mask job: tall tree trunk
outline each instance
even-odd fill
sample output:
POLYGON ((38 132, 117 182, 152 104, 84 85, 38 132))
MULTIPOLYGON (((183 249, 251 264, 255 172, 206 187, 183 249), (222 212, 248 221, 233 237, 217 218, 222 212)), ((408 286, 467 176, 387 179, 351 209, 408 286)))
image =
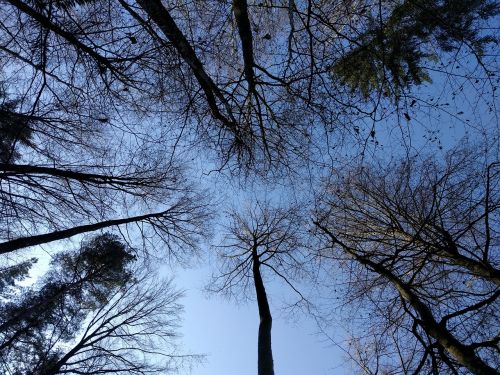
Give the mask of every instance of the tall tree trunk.
POLYGON ((272 318, 265 289, 260 271, 260 262, 256 247, 252 248, 253 266, 253 275, 259 312, 260 321, 258 339, 258 375, 274 375, 271 340, 272 318))
POLYGON ((201 87, 204 93, 213 116, 234 132, 236 132, 236 124, 232 114, 231 108, 225 97, 212 79, 205 70, 203 65, 189 41, 179 28, 170 13, 160 0, 137 0, 138 5, 144 10, 155 24, 156 24, 178 52, 183 60, 188 64, 201 87), (220 110, 218 106, 217 99, 225 106, 229 118, 224 115, 220 110))
POLYGON ((398 291, 401 297, 409 303, 418 314, 420 319, 419 323, 425 331, 439 343, 455 360, 472 373, 478 375, 494 375, 499 373, 495 369, 491 367, 478 356, 472 347, 458 340, 447 328, 445 324, 440 324, 435 318, 432 312, 429 308, 419 297, 408 284, 404 283, 400 278, 382 265, 371 260, 365 256, 361 256, 352 248, 340 241, 328 228, 324 226, 318 221, 314 221, 315 225, 331 238, 332 243, 340 245, 346 253, 350 255, 357 261, 365 266, 372 271, 386 278, 398 291))

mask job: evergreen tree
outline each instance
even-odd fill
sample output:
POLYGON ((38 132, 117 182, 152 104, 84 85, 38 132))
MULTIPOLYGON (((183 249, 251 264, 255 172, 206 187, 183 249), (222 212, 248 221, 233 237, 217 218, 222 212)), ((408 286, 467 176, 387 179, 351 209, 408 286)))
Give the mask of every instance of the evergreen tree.
MULTIPOLYGON (((50 270, 42 278, 40 287, 30 287, 21 295, 6 302, 0 309, 0 354, 3 363, 10 363, 21 374, 26 374, 28 370, 46 368, 62 354, 61 344, 71 342, 79 331, 84 320, 91 311, 101 308, 108 302, 109 295, 132 280, 132 273, 127 267, 134 258, 127 247, 111 234, 103 234, 83 243, 80 250, 61 253, 52 260, 50 270)), ((18 278, 25 272, 28 262, 12 268, 18 278)))
POLYGON ((12 288, 15 287, 16 283, 26 278, 29 274, 29 272, 33 265, 38 261, 35 257, 30 259, 16 264, 11 265, 7 265, 1 268, 0 269, 0 296, 7 296, 12 288))
POLYGON ((358 91, 366 98, 372 93, 382 91, 385 96, 398 96, 402 90, 412 85, 418 85, 432 80, 424 66, 425 60, 437 60, 436 50, 440 49, 446 52, 452 52, 466 46, 480 59, 488 43, 496 41, 492 36, 483 34, 479 29, 478 20, 485 20, 498 14, 498 4, 487 0, 406 0, 399 2, 387 12, 389 16, 384 19, 380 12, 369 16, 366 30, 351 42, 355 46, 333 66, 333 73, 353 91, 358 91))
POLYGON ((11 163, 20 157, 18 146, 20 144, 29 145, 32 133, 30 125, 30 122, 27 117, 16 113, 17 102, 14 100, 8 100, 4 91, 0 88, 0 163, 11 163))

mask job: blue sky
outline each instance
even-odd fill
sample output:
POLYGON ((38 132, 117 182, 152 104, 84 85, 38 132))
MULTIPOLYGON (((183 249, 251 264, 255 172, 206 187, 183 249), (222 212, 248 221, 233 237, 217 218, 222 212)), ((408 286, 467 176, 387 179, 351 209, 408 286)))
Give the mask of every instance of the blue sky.
MULTIPOLYGON (((175 284, 185 289, 186 294, 182 301, 185 307, 181 344, 186 351, 207 355, 205 361, 193 368, 191 375, 223 375, 228 374, 255 375, 257 370, 257 337, 259 321, 257 307, 252 301, 245 303, 236 303, 219 296, 207 296, 201 290, 208 277, 207 268, 178 272, 175 277, 175 284)), ((345 375, 354 373, 337 347, 324 336, 318 333, 318 328, 309 317, 300 317, 295 320, 280 310, 279 304, 271 293, 271 307, 273 315, 273 326, 272 337, 275 373, 291 375, 313 374, 320 375, 345 375)))
MULTIPOLYGON (((162 268, 165 277, 173 276, 175 284, 186 293, 181 302, 185 308, 179 343, 183 352, 206 355, 205 361, 192 368, 191 375, 223 375, 227 374, 248 375, 257 373, 257 335, 259 322, 256 302, 237 303, 214 295, 207 296, 202 291, 213 265, 186 270, 176 269, 172 271, 162 268)), ((482 101, 468 103, 469 97, 463 89, 456 98, 451 96, 454 90, 460 88, 462 80, 457 78, 457 84, 450 84, 447 76, 443 78, 433 77, 434 84, 414 90, 419 101, 416 107, 400 109, 408 112, 411 119, 407 121, 403 118, 396 121, 395 116, 376 124, 377 139, 381 147, 371 147, 374 154, 388 158, 394 154, 403 155, 407 145, 413 151, 424 150, 429 153, 443 153, 447 147, 451 147, 468 133, 471 140, 489 136, 484 129, 498 136, 498 124, 495 113, 490 114, 482 101), (439 149, 444 144, 444 150, 439 149)), ((345 375, 356 373, 344 354, 334 343, 318 332, 318 328, 310 316, 297 314, 294 319, 281 310, 280 287, 269 288, 273 318, 273 349, 276 374, 291 375, 313 374, 318 375, 345 375)), ((201 157, 194 162, 202 164, 199 179, 200 183, 217 192, 215 199, 225 203, 224 208, 228 208, 228 202, 241 203, 240 196, 227 199, 233 192, 228 186, 226 177, 215 178, 209 181, 206 174, 209 169, 201 157)), ((328 333, 340 342, 344 333, 341 325, 331 327, 328 333)), ((361 129, 366 139, 371 129, 371 123, 361 129)), ((41 259, 36 269, 41 273, 46 263, 41 259)), ((270 194, 287 196, 285 188, 270 194)), ((465 83, 465 90, 472 90, 474 82, 465 83)), ((448 71, 455 74, 458 68, 450 65, 448 71)), ((348 144, 344 144, 343 148, 350 150, 348 144)), ((255 187, 247 187, 248 192, 255 187)))
MULTIPOLYGON (((160 277, 173 278, 175 286, 185 292, 180 302, 184 307, 183 319, 179 331, 179 354, 204 354, 204 361, 194 362, 192 368, 186 367, 181 370, 181 375, 223 375, 228 374, 255 375, 257 370, 257 338, 259 321, 256 301, 236 302, 217 295, 208 295, 203 290, 209 279, 211 268, 206 266, 187 269, 165 267, 160 268, 160 277)), ((277 285, 268 285, 268 291, 273 317, 272 339, 275 370, 275 374, 298 375, 308 374, 323 375, 348 375, 354 373, 351 364, 339 348, 329 338, 318 332, 318 327, 310 316, 298 314, 292 316, 282 309, 281 298, 284 291, 277 285)), ((45 247, 36 247, 23 252, 26 257, 37 256, 39 261, 30 273, 33 278, 23 281, 20 285, 30 285, 33 279, 44 273, 48 268, 50 255, 61 251, 53 248, 49 252, 45 252, 45 247)), ((337 332, 339 341, 342 331, 342 327, 334 327, 337 332)))
MULTIPOLYGON (((176 284, 187 291, 183 302, 185 310, 181 342, 186 351, 206 354, 206 360, 192 369, 192 375, 223 375, 228 374, 255 375, 257 371, 257 337, 259 320, 255 300, 239 304, 216 295, 208 296, 201 291, 208 280, 212 265, 174 273, 176 284)), ((441 76, 434 76, 434 85, 448 87, 448 91, 436 92, 436 86, 428 85, 416 89, 416 97, 422 98, 417 107, 406 109, 411 117, 410 121, 393 117, 377 125, 377 139, 379 146, 370 148, 374 155, 385 160, 402 156, 405 152, 441 156, 466 138, 473 143, 487 138, 495 148, 492 136, 498 136, 496 113, 488 111, 488 104, 482 101, 468 102, 467 90, 472 90, 471 84, 465 83, 465 95, 454 97, 449 82, 444 82, 441 76), (465 115, 457 115, 463 110, 465 115), (474 120, 474 127, 470 126, 474 120)), ((271 308, 273 315, 273 329, 272 336, 275 373, 290 375, 312 374, 319 375, 345 375, 359 373, 359 368, 355 368, 342 350, 326 337, 318 332, 318 328, 312 318, 306 315, 298 316, 296 320, 291 319, 281 310, 279 286, 274 286, 271 295, 271 308)), ((219 194, 226 210, 229 202, 240 205, 253 194, 282 201, 290 198, 285 189, 277 189, 267 186, 247 186, 246 193, 232 191, 222 178, 216 176, 209 185, 219 194), (259 195, 251 191, 265 191, 259 195)), ((329 327, 328 332, 340 345, 344 333, 341 318, 337 324, 329 327)))

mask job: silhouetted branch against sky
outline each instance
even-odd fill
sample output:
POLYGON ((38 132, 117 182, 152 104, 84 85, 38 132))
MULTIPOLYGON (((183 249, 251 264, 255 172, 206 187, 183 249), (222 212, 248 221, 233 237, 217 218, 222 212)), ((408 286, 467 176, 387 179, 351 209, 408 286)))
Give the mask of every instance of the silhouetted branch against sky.
POLYGON ((273 279, 277 282, 292 290, 298 300, 297 304, 308 304, 307 300, 295 284, 305 280, 301 280, 307 273, 305 234, 304 229, 306 223, 301 215, 301 210, 300 206, 280 207, 273 207, 271 201, 261 201, 257 200, 249 203, 247 209, 240 212, 232 211, 228 213, 229 224, 225 231, 222 244, 216 248, 220 261, 220 271, 214 274, 212 282, 208 288, 212 292, 236 296, 245 299, 255 296, 260 320, 258 331, 258 375, 274 375, 274 369, 271 340, 272 332, 272 311, 266 290, 270 286, 265 280, 273 279))
POLYGON ((453 373, 465 368, 474 374, 494 373, 498 365, 495 353, 498 334, 492 322, 496 319, 499 293, 498 249, 490 253, 490 243, 498 241, 498 173, 491 172, 496 163, 489 163, 483 149, 460 146, 451 151, 441 163, 434 158, 412 158, 394 162, 387 167, 365 164, 343 172, 325 188, 315 222, 319 236, 323 236, 326 246, 317 256, 343 263, 342 271, 349 274, 348 298, 359 307, 358 317, 368 313, 366 323, 369 335, 364 331, 354 331, 352 352, 372 371, 379 366, 401 372, 438 371, 442 373, 453 373), (366 345, 364 352, 356 352, 358 345, 366 345), (400 358, 393 356, 395 350, 400 358), (412 332, 403 336, 403 331, 412 332))
MULTIPOLYGON (((0 0, 0 248, 2 301, 15 301, 20 281, 28 283, 30 267, 34 278, 45 271, 35 258, 46 252, 56 260, 60 251, 86 239, 108 234, 124 241, 153 275, 163 265, 209 265, 212 251, 218 255, 210 290, 223 294, 256 299, 260 322, 258 367, 261 374, 270 374, 279 361, 271 355, 271 324, 275 309, 283 306, 275 294, 296 298, 287 307, 305 317, 314 311, 314 320, 325 322, 338 311, 350 333, 350 339, 333 327, 347 354, 367 373, 487 373, 498 369, 498 332, 494 331, 499 280, 498 221, 499 128, 496 90, 498 85, 498 3, 488 0, 190 0, 0 0)), ((79 372, 92 361, 122 361, 110 350, 85 353, 79 372)), ((50 343, 49 332, 40 332, 36 346, 50 343)), ((15 336, 4 344, 16 348, 15 336)), ((214 373, 239 371, 218 368, 214 373)))

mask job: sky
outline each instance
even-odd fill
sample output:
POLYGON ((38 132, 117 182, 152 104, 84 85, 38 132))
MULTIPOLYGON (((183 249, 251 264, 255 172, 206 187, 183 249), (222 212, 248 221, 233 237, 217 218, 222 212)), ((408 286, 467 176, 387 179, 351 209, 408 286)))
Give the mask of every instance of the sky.
MULTIPOLYGON (((174 279, 174 284, 186 293, 180 302, 184 307, 183 320, 180 328, 179 353, 204 354, 204 360, 193 364, 192 368, 183 368, 181 375, 255 375, 257 371, 257 338, 259 321, 256 302, 251 300, 244 303, 238 303, 216 295, 207 295, 203 290, 214 264, 187 269, 162 267, 160 276, 174 279)), ((280 295, 281 291, 279 287, 269 288, 273 325, 272 338, 275 373, 286 375, 346 375, 355 374, 356 370, 345 354, 331 339, 319 332, 314 320, 306 315, 298 315, 291 317, 281 310, 280 295)), ((432 149, 438 153, 443 153, 467 134, 462 122, 451 121, 449 116, 443 120, 435 119, 426 123, 426 128, 417 126, 411 113, 412 119, 403 125, 410 127, 414 126, 412 140, 414 149, 432 149), (439 137, 439 142, 430 139, 434 133, 439 137), (439 132, 433 133, 435 128, 439 132)), ((225 178, 216 176, 207 183, 207 175, 200 175, 199 182, 215 191, 218 201, 225 203, 224 208, 229 208, 229 201, 234 206, 241 205, 254 195, 242 192, 237 196, 233 195, 236 188, 230 189, 225 178)), ((378 132, 378 139, 381 145, 379 156, 385 152, 384 145, 394 145, 400 134, 393 134, 389 127, 378 132)), ((267 187, 260 196, 280 201, 285 189, 274 189, 267 187)), ((335 326, 328 331, 337 342, 341 343, 342 326, 335 326)), ((38 273, 47 268, 48 256, 42 256, 36 268, 38 273)), ((480 132, 476 133, 472 140, 480 136, 480 132)), ((252 192, 253 188, 247 188, 246 192, 252 192)), ((57 249, 52 248, 50 252, 56 253, 57 249)), ((38 249, 32 252, 41 254, 38 249)), ((446 97, 438 99, 445 102, 446 97)), ((475 119, 484 119, 480 116, 475 119)))
MULTIPOLYGON (((217 270, 217 259, 210 246, 201 246, 201 262, 193 262, 193 266, 187 269, 176 266, 163 266, 160 270, 160 277, 173 277, 174 284, 185 292, 181 302, 184 307, 183 319, 179 343, 185 352, 205 355, 204 360, 190 369, 183 369, 183 375, 227 375, 231 374, 246 375, 255 375, 257 371, 257 340, 259 324, 258 308, 254 298, 244 302, 232 300, 212 293, 208 293, 204 290, 213 272, 217 270)), ((272 335, 272 344, 275 374, 298 375, 310 374, 321 375, 350 375, 355 373, 346 356, 332 340, 319 332, 318 326, 312 317, 300 312, 292 315, 289 310, 284 310, 284 299, 290 296, 286 287, 279 282, 263 276, 273 318, 272 335)), ((230 186, 226 177, 215 174, 209 176, 202 174, 197 181, 201 186, 205 186, 214 192, 217 221, 210 244, 221 244, 220 234, 226 224, 225 210, 237 209, 244 210, 256 199, 282 205, 294 199, 285 187, 260 184, 255 181, 247 181, 244 186, 230 186)), ((339 333, 335 339, 340 341, 342 327, 338 327, 339 333)))
MULTIPOLYGON (((181 352, 206 355, 204 361, 194 366, 190 372, 186 368, 182 373, 194 375, 223 375, 227 374, 248 375, 257 373, 257 337, 259 321, 257 307, 255 301, 239 303, 214 295, 207 296, 202 290, 209 277, 211 267, 203 266, 185 270, 176 267, 173 271, 163 266, 161 276, 174 278, 174 283, 181 289, 185 290, 185 297, 180 301, 184 306, 184 311, 179 343, 181 352)), ((390 145, 399 152, 404 147, 402 139, 412 141, 411 148, 431 150, 445 153, 446 147, 457 143, 466 134, 466 130, 477 129, 477 134, 481 134, 481 129, 486 127, 496 119, 481 108, 470 102, 465 111, 475 123, 471 126, 470 120, 459 114, 467 103, 458 102, 452 103, 452 109, 446 103, 455 100, 455 96, 439 94, 432 85, 415 95, 424 99, 419 102, 420 112, 416 115, 413 108, 401 109, 409 113, 410 120, 403 119, 400 123, 395 122, 389 126, 383 122, 377 125, 377 140, 380 144, 379 153, 383 155, 388 150, 390 145), (431 104, 443 109, 443 111, 432 111, 431 104), (426 104, 429 104, 429 116, 425 116, 426 104), (405 133, 412 133, 413 137, 407 137, 405 133), (476 123, 484 120, 484 124, 476 123), (443 144, 445 149, 441 150, 443 144)), ((312 318, 305 315, 289 316, 281 310, 280 288, 270 288, 271 309, 273 316, 273 329, 272 333, 273 351, 276 374, 291 375, 344 375, 353 374, 354 370, 339 347, 321 333, 312 318)), ((222 178, 218 183, 209 183, 210 188, 216 191, 218 200, 227 200, 224 191, 227 180, 222 178)), ((342 326, 331 328, 339 332, 334 338, 340 342, 342 334, 342 326)), ((42 271, 47 263, 41 260, 37 266, 38 273, 42 271)), ((447 83, 434 78, 434 85, 443 86, 447 83)), ((457 96, 457 101, 468 99, 467 95, 457 96)), ((232 198, 235 204, 239 202, 239 198, 232 198)), ((457 69, 450 67, 454 74, 457 69)), ((493 132, 499 130, 493 126, 493 132)), ((206 179, 205 174, 199 180, 206 179)))
MULTIPOLYGON (((208 295, 203 290, 215 265, 206 263, 186 269, 176 266, 172 268, 165 266, 161 268, 160 277, 174 278, 174 284, 185 292, 181 302, 184 307, 178 343, 179 353, 202 354, 204 359, 190 368, 182 368, 181 375, 255 375, 257 371, 257 339, 259 320, 256 302, 252 300, 243 303, 230 300, 218 295, 208 295)), ((286 375, 349 375, 357 373, 345 353, 328 337, 321 333, 313 319, 305 314, 297 314, 291 318, 282 308, 280 295, 284 290, 278 286, 268 287, 273 321, 272 339, 275 373, 286 375)), ((414 126, 411 146, 415 149, 432 149, 437 153, 443 153, 467 134, 462 123, 452 121, 448 118, 440 122, 427 121, 427 128, 417 126, 412 119, 406 126, 414 126), (430 140, 431 134, 437 134, 439 142, 430 140)), ((237 187, 229 187, 225 178, 215 175, 209 178, 203 173, 197 182, 210 188, 218 199, 216 207, 226 209, 240 206, 257 195, 261 198, 270 198, 276 201, 285 201, 285 189, 260 186, 261 195, 253 193, 255 187, 249 187, 238 192, 237 187)), ((400 135, 392 133, 389 128, 380 128, 377 136, 382 145, 377 154, 383 156, 390 144, 394 145, 400 135)), ((328 333, 340 344, 343 331, 342 325, 330 327, 328 333)), ((49 256, 42 255, 35 269, 39 274, 47 269, 49 256)), ((50 248, 46 246, 32 250, 35 254, 46 254, 41 250, 50 248)), ((51 248, 49 253, 56 254, 58 248, 51 248)), ((211 250, 208 248, 202 248, 203 253, 211 250)), ((480 136, 478 132, 471 140, 480 136)), ((205 261, 211 257, 206 257, 201 260, 205 261)), ((222 209, 219 214, 224 216, 222 209)))
MULTIPOLYGON (((223 375, 228 374, 255 375, 257 368, 257 338, 259 322, 257 306, 255 301, 239 302, 229 300, 221 296, 208 294, 203 290, 211 274, 211 268, 206 266, 186 268, 162 266, 158 275, 163 278, 172 278, 176 288, 184 291, 184 295, 180 301, 184 308, 181 318, 178 342, 178 354, 188 354, 203 355, 203 359, 181 369, 180 375, 223 375)), ((282 309, 279 286, 267 286, 273 317, 272 339, 275 374, 296 375, 310 374, 321 375, 349 375, 354 373, 351 365, 338 346, 323 334, 319 333, 317 326, 311 317, 296 314, 292 316, 282 309)), ((37 256, 38 262, 30 273, 31 278, 21 281, 20 285, 27 286, 48 270, 51 255, 55 254, 62 249, 52 248, 48 251, 46 247, 39 246, 23 252, 23 257, 37 256)))
MULTIPOLYGON (((181 343, 186 351, 199 354, 206 354, 206 359, 191 370, 190 375, 223 375, 228 374, 255 375, 257 367, 257 337, 259 321, 257 305, 251 301, 244 303, 236 303, 219 296, 208 296, 201 290, 208 277, 208 268, 181 271, 175 274, 175 284, 185 289, 185 296, 181 301, 184 306, 184 318, 181 330, 181 343)), ((277 302, 278 298, 273 299, 271 293, 271 308, 273 316, 272 342, 275 371, 276 374, 297 375, 309 374, 324 375, 344 375, 353 374, 352 369, 340 350, 330 340, 318 333, 318 329, 314 322, 306 317, 294 319, 281 312, 277 302)))
MULTIPOLYGON (((255 301, 239 304, 215 295, 208 296, 201 291, 209 278, 210 269, 206 266, 189 270, 176 270, 175 275, 176 284, 186 289, 186 294, 182 302, 185 308, 181 343, 187 351, 206 354, 205 361, 192 369, 191 375, 223 375, 228 374, 255 375, 257 371, 257 353, 258 313, 255 301)), ((379 146, 375 148, 374 154, 387 160, 407 149, 409 153, 417 154, 421 152, 442 157, 451 148, 467 139, 473 143, 497 134, 496 114, 488 110, 488 104, 480 100, 476 103, 468 102, 467 91, 473 89, 472 84, 464 84, 465 95, 454 95, 452 83, 443 81, 442 77, 434 76, 434 84, 448 88, 448 92, 438 92, 432 85, 420 87, 416 96, 422 98, 418 108, 407 108, 411 120, 401 119, 399 123, 392 120, 377 125, 377 139, 379 146)), ((318 328, 312 318, 304 315, 293 321, 280 308, 280 288, 276 287, 271 294, 271 311, 273 315, 272 339, 275 373, 289 375, 313 374, 318 375, 348 375, 358 373, 342 349, 324 335, 318 332, 318 328)), ((223 178, 218 182, 216 178, 211 185, 227 204, 227 195, 235 206, 249 200, 249 195, 231 196, 223 178)), ((274 190, 269 187, 261 186, 256 189, 268 189, 261 194, 279 201, 287 200, 285 189, 274 190)), ((342 336, 342 322, 337 326, 332 326, 327 333, 340 343, 342 336)), ((451 71, 459 70, 455 67, 450 67, 451 71)), ((252 191, 256 187, 246 189, 252 191)))

